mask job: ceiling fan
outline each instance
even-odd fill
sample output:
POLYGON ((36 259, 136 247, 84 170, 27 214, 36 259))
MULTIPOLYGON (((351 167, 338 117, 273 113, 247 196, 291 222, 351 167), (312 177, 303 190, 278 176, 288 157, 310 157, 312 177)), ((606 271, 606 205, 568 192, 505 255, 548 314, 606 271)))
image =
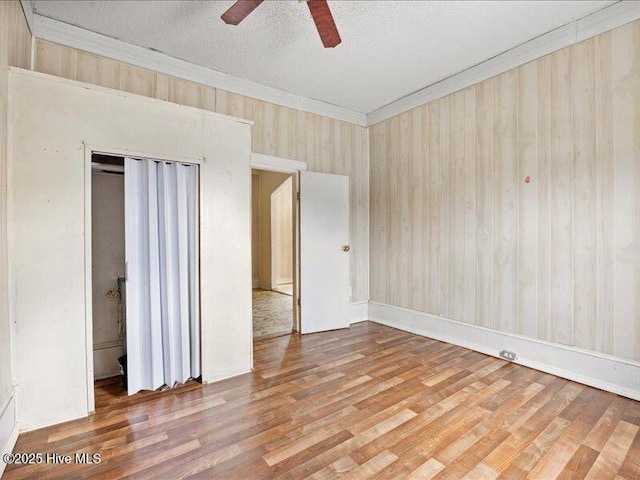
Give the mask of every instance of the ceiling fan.
MULTIPOLYGON (((299 0, 306 1, 323 44, 325 48, 332 48, 341 43, 341 39, 330 10, 326 0, 299 0)), ((226 24, 237 25, 259 6, 265 0, 237 0, 221 17, 226 24)))

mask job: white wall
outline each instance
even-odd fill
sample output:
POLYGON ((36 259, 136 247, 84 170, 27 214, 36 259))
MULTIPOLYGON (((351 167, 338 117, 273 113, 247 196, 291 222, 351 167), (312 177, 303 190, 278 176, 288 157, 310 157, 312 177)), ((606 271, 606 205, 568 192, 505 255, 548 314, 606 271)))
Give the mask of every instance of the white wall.
POLYGON ((89 177, 85 160, 85 143, 116 153, 130 152, 155 158, 190 160, 205 159, 200 168, 201 214, 201 299, 203 380, 212 381, 249 371, 251 366, 250 181, 250 149, 251 135, 249 123, 221 115, 36 73, 14 69, 10 74, 9 193, 9 231, 11 303, 10 316, 15 325, 16 344, 14 353, 18 386, 18 412, 21 430, 28 430, 87 415, 89 406, 87 375, 91 356, 87 356, 86 306, 85 273, 86 236, 90 235, 90 219, 85 219, 85 190, 89 177))
MULTIPOLYGON (((7 231, 7 150, 8 65, 26 67, 30 66, 32 38, 20 2, 16 0, 0 2, 0 456, 5 450, 11 451, 16 439, 15 417, 14 374, 11 358, 12 347, 11 328, 9 318, 9 297, 7 231)), ((4 462, 0 461, 0 477, 5 467, 4 462)))

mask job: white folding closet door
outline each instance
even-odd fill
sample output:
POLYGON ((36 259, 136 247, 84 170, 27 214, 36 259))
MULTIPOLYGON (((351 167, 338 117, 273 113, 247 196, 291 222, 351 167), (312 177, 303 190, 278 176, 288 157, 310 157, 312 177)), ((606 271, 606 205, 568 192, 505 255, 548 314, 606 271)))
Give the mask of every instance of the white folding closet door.
POLYGON ((129 394, 143 390, 153 390, 166 385, 170 387, 200 375, 199 299, 198 266, 198 182, 197 167, 173 163, 126 158, 125 163, 125 254, 127 265, 127 349, 129 394))

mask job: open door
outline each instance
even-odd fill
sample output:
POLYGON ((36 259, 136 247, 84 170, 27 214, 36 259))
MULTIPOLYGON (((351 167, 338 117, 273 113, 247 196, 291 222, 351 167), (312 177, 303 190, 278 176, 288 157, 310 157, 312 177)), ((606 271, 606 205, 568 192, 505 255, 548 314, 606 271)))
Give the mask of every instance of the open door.
POLYGON ((301 333, 309 333, 350 327, 349 310, 349 176, 300 171, 300 277, 301 333))

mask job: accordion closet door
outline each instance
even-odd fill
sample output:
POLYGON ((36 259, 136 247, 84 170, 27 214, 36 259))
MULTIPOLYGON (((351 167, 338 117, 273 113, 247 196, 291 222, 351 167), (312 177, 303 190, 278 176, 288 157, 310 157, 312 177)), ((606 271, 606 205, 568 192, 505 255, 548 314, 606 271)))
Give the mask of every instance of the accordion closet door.
POLYGON ((145 159, 125 158, 125 254, 127 270, 127 294, 126 307, 127 329, 127 370, 129 395, 142 390, 153 390, 170 387, 200 376, 199 257, 198 166, 145 159))

